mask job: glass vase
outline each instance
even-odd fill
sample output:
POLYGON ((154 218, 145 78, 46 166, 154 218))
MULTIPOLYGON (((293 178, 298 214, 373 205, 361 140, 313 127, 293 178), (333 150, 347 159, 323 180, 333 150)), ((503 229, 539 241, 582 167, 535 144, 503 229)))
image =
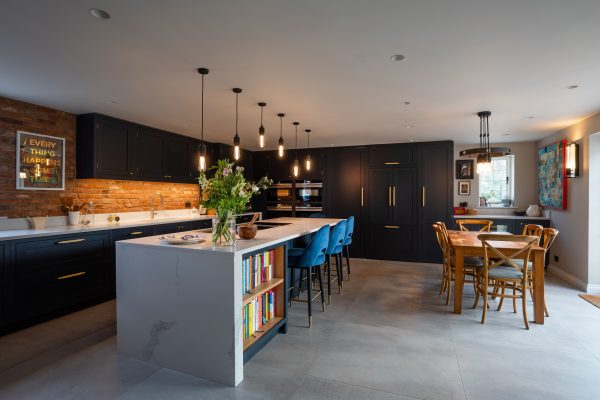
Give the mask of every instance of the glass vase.
POLYGON ((232 246, 235 244, 236 224, 235 218, 232 212, 228 211, 222 213, 218 213, 216 217, 212 221, 212 244, 216 246, 232 246))

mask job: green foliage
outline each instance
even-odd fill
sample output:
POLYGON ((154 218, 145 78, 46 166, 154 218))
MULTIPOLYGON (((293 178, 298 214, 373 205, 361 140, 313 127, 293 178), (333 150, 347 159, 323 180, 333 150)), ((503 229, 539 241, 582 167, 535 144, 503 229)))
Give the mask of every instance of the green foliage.
POLYGON ((234 166, 234 163, 230 163, 228 159, 218 160, 216 164, 208 169, 215 170, 213 178, 207 178, 206 171, 201 171, 199 176, 198 181, 206 199, 202 203, 204 207, 216 210, 218 215, 223 215, 229 213, 238 214, 246 211, 248 205, 252 197, 272 184, 272 180, 266 177, 261 178, 258 182, 254 182, 246 181, 243 175, 244 168, 240 166, 234 166))

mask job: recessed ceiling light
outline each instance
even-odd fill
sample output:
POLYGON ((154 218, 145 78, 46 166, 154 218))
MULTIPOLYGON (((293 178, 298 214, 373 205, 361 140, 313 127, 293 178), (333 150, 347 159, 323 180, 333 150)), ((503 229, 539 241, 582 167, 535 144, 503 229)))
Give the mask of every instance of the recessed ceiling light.
POLYGON ((417 140, 415 139, 410 139, 409 142, 414 142, 417 140))
POLYGON ((508 136, 511 134, 509 133, 506 133, 502 134, 502 136, 508 136))
POLYGON ((332 147, 335 145, 332 143, 329 145, 332 147))
POLYGON ((579 87, 578 85, 570 85, 565 88, 571 90, 574 89, 575 89, 579 87))
POLYGON ((527 116, 524 118, 529 119, 533 119, 536 117, 532 116, 527 116))
POLYGON ((92 9, 89 9, 89 13, 96 18, 106 20, 111 18, 109 17, 111 17, 109 13, 101 9, 94 8, 90 8, 92 9))
POLYGON ((107 103, 110 104, 117 104, 117 101, 112 100, 108 100, 107 103))
POLYGON ((414 128, 414 125, 407 124, 406 127, 407 128, 414 128))
POLYGON ((390 56, 390 60, 395 61, 401 61, 405 59, 405 56, 401 54, 397 54, 390 56))
POLYGON ((186 128, 191 126, 188 124, 184 124, 183 127, 187 127, 186 128))
POLYGON ((401 104, 402 105, 406 106, 411 104, 412 103, 408 101, 405 101, 401 102, 401 104))

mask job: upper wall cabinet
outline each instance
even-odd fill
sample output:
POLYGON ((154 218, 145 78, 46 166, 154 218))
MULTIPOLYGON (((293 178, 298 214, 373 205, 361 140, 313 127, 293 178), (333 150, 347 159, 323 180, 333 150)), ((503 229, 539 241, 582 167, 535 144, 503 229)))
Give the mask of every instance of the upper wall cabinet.
POLYGON ((77 117, 77 178, 123 179, 162 182, 194 183, 197 176, 197 155, 199 140, 97 114, 85 114, 77 117))
POLYGON ((390 167, 409 164, 415 164, 417 160, 416 151, 416 146, 411 144, 400 144, 398 145, 377 145, 369 146, 368 155, 368 162, 370 167, 382 167, 386 166, 390 167))

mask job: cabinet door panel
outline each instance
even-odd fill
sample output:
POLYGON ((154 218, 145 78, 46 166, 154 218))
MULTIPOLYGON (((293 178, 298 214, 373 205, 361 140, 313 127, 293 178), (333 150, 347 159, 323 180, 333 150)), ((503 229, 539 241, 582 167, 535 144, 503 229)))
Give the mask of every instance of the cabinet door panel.
POLYGON ((153 179, 160 181, 164 180, 163 175, 163 135, 156 131, 145 128, 138 128, 135 137, 135 163, 136 167, 135 176, 140 178, 153 179))
POLYGON ((169 136, 164 137, 164 178, 168 181, 183 182, 192 180, 191 174, 189 157, 190 155, 189 147, 191 147, 191 142, 181 137, 169 136))
POLYGON ((392 194, 393 210, 393 218, 392 223, 398 225, 404 226, 416 224, 416 182, 416 171, 412 168, 393 169, 393 190, 392 194))
POLYGON ((96 172, 100 177, 130 177, 130 172, 132 172, 132 166, 129 159, 131 140, 130 142, 131 129, 130 125, 118 121, 106 120, 102 118, 97 120, 95 127, 95 142, 96 172))
POLYGON ((370 169, 368 176, 368 185, 369 189, 368 198, 368 214, 369 224, 380 224, 378 225, 392 224, 393 211, 392 208, 391 189, 393 185, 393 178, 389 169, 370 169))
POLYGON ((370 226, 367 233, 368 237, 368 243, 367 254, 369 258, 387 260, 395 260, 412 261, 415 259, 416 247, 416 240, 415 229, 410 228, 378 226, 370 226))
POLYGON ((377 145, 369 147, 369 166, 374 167, 378 167, 400 165, 413 164, 416 162, 415 149, 415 145, 411 144, 403 144, 399 145, 377 145))

